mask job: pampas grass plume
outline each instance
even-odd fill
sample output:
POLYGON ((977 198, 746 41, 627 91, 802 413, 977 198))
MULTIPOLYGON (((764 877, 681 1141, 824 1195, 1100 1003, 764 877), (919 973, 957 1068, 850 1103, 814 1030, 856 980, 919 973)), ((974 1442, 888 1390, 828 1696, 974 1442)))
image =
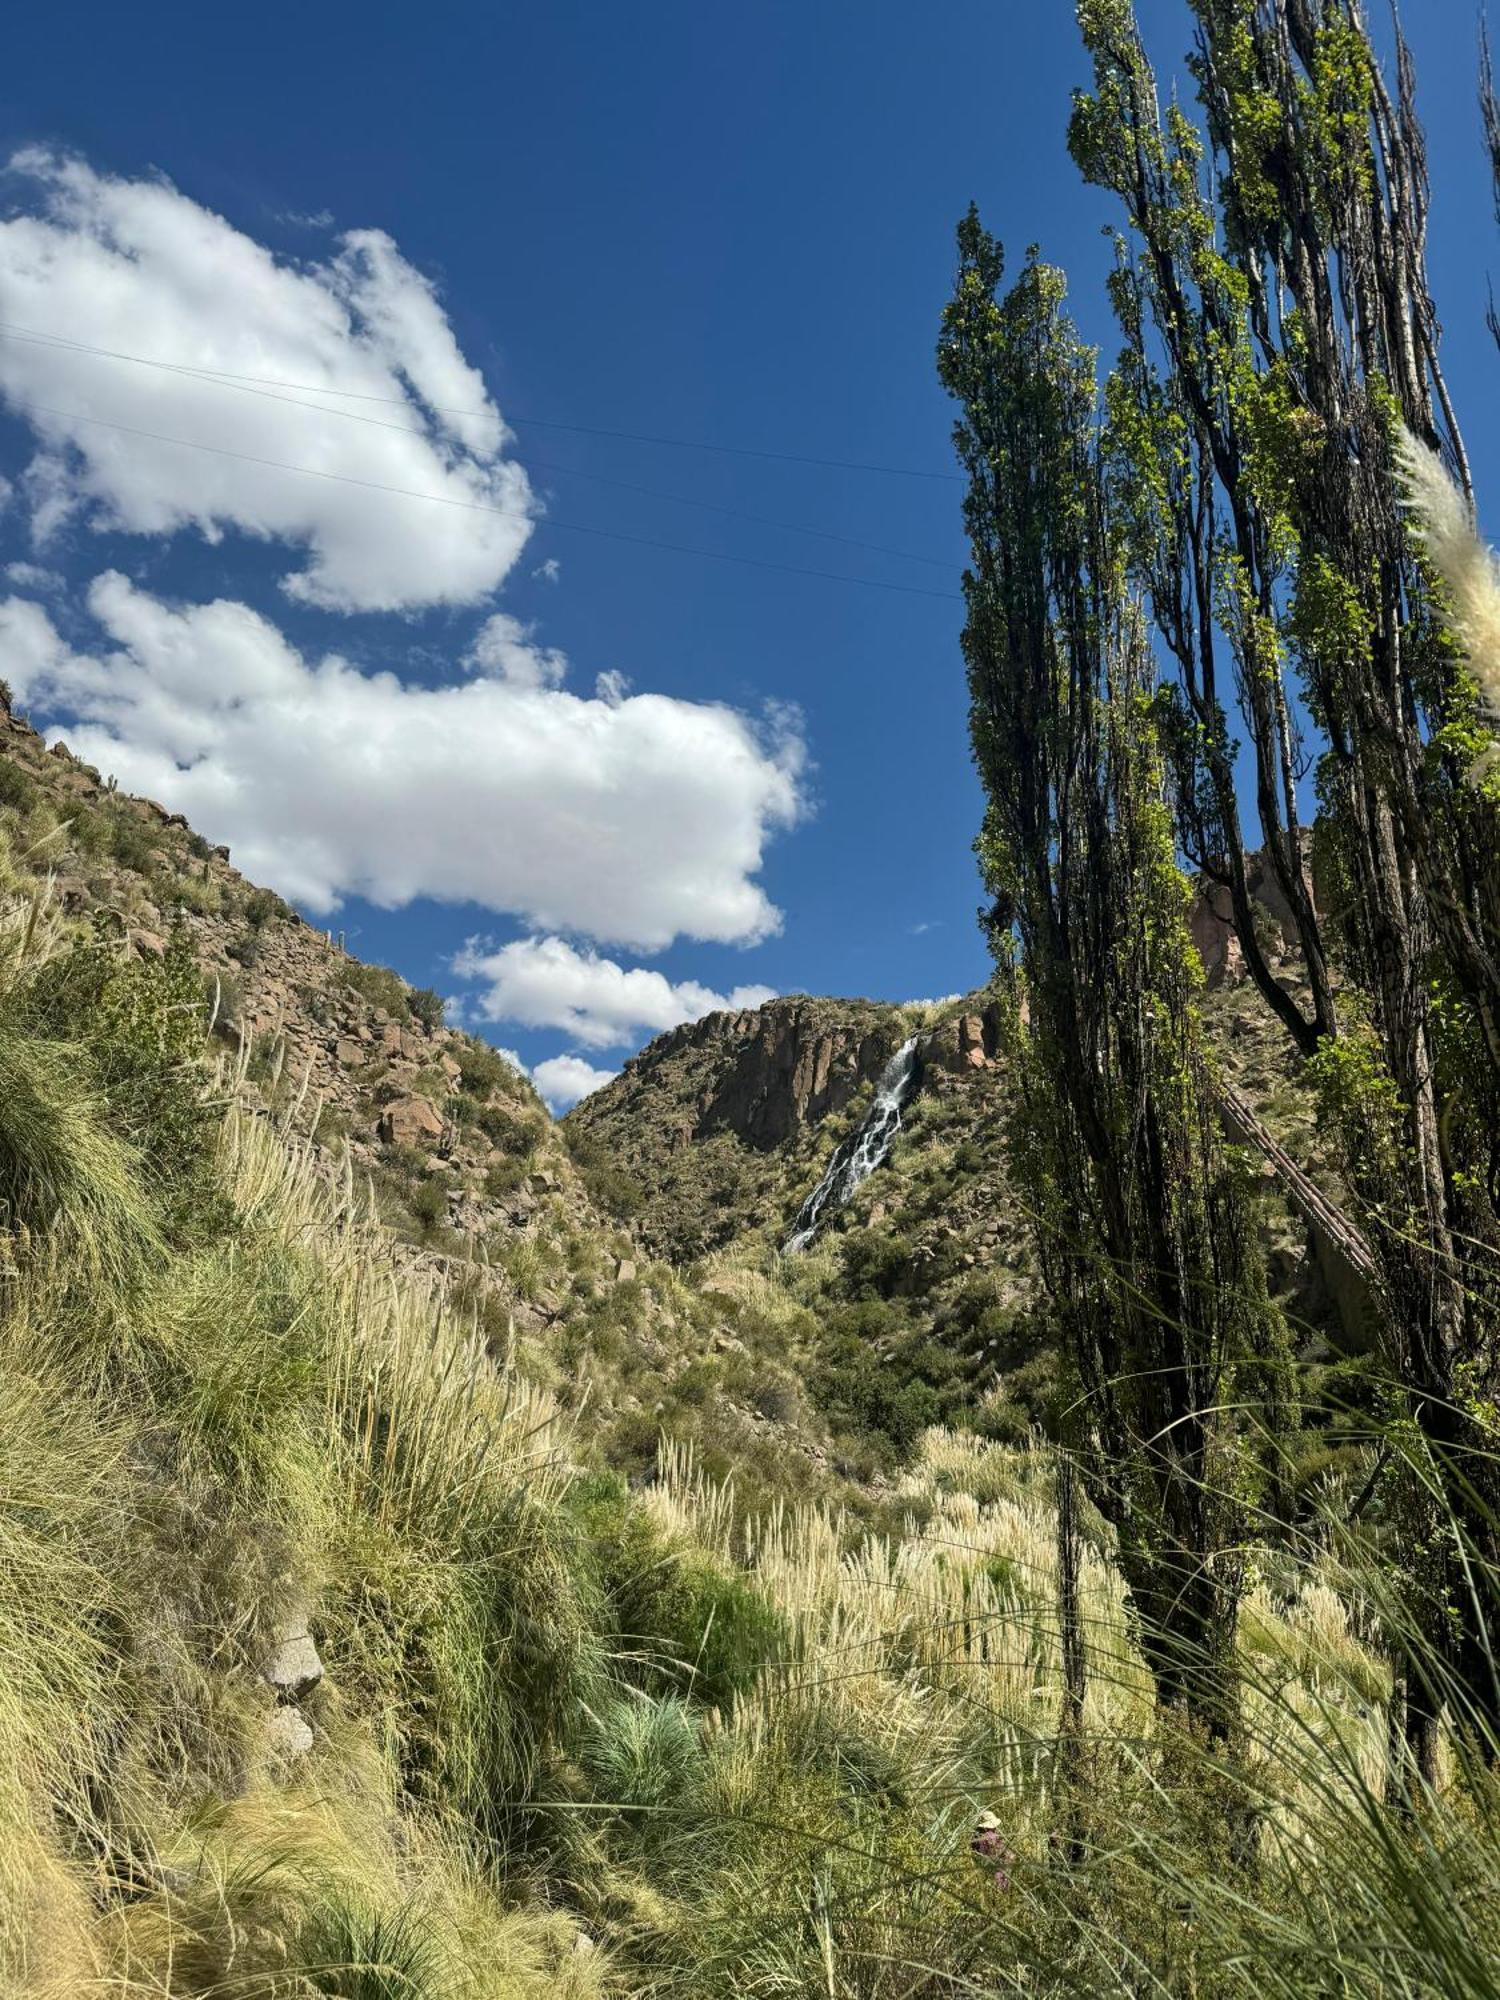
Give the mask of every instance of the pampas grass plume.
MULTIPOLYGON (((1403 432, 1397 454, 1408 486, 1407 505, 1411 521, 1427 555, 1446 588, 1450 600, 1454 626, 1478 685, 1485 721, 1493 738, 1500 730, 1500 558, 1480 539, 1469 507, 1437 454, 1409 432, 1403 432)), ((1500 757, 1500 743, 1493 742, 1473 767, 1472 776, 1481 777, 1500 757)))

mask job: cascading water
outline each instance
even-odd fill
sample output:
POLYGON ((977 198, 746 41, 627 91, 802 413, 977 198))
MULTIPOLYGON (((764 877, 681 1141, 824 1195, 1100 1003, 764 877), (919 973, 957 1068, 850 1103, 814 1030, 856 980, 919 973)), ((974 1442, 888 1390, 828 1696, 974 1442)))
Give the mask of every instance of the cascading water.
POLYGON ((786 1255, 806 1250, 815 1238, 825 1216, 843 1207, 862 1183, 886 1160, 901 1124, 901 1114, 918 1078, 918 1038, 914 1037, 902 1045, 881 1073, 871 1107, 858 1129, 836 1149, 821 1181, 800 1210, 793 1230, 782 1247, 786 1255))

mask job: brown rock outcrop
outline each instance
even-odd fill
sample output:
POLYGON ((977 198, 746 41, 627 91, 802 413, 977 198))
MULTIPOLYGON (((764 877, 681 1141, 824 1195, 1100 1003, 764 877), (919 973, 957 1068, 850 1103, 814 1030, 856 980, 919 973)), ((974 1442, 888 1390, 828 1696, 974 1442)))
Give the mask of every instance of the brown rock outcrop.
POLYGON ((1232 983, 1244 976, 1244 960, 1233 923, 1229 890, 1219 885, 1205 885, 1194 899, 1189 915, 1189 934, 1202 962, 1208 987, 1212 990, 1227 982, 1232 983))
POLYGON ((815 1124, 847 1104, 863 1083, 878 1074, 893 1051, 889 1033, 859 1021, 831 1019, 825 1006, 796 1002, 736 1018, 730 1032, 737 1045, 727 1067, 703 1100, 698 1122, 700 1136, 727 1129, 761 1151, 780 1145, 800 1127, 815 1124))
POLYGON ((384 1143, 427 1149, 441 1137, 444 1127, 442 1117, 427 1100, 416 1096, 408 1096, 394 1101, 385 1108, 379 1122, 379 1135, 384 1143))

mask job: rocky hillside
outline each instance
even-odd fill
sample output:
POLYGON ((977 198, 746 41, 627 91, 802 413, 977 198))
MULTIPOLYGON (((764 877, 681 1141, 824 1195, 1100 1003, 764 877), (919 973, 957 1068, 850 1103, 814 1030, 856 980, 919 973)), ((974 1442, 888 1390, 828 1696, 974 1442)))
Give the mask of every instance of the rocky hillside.
POLYGON ((619 1078, 571 1112, 563 1127, 577 1156, 604 1159, 621 1169, 640 1240, 680 1263, 725 1245, 753 1227, 774 1225, 798 1169, 805 1174, 863 1106, 874 1080, 911 1028, 899 1010, 877 1004, 796 996, 754 1010, 713 1015, 670 1031, 624 1065, 619 1078))
POLYGON ((694 1445, 711 1465, 820 1484, 828 1461, 825 1426, 795 1387, 801 1371, 797 1308, 778 1295, 756 1307, 701 1291, 658 1262, 633 1232, 624 1176, 594 1159, 577 1160, 528 1081, 484 1042, 443 1024, 439 998, 355 957, 234 866, 232 857, 153 801, 128 796, 58 743, 50 749, 4 698, 0 683, 0 889, 28 894, 127 959, 183 970, 230 1091, 310 1146, 318 1171, 332 1188, 352 1186, 392 1231, 397 1261, 415 1273, 450 1277, 495 1354, 514 1355, 570 1410, 586 1412, 588 1432, 605 1458, 638 1475, 653 1465, 661 1430, 694 1445))
MULTIPOLYGON (((1013 1914, 1058 1891, 1056 1806, 1034 1753, 1061 1701, 1054 1468, 1032 1435, 1054 1400, 1055 1360, 1033 1294, 1027 1224, 1003 1168, 1010 1081, 984 995, 936 1009, 792 998, 667 1036, 560 1130, 495 1051, 445 1027, 436 999, 348 956, 156 804, 129 798, 5 711, 0 716, 0 1624, 0 1991, 26 1997, 410 1994, 426 2000, 679 2000, 824 1990, 828 1965, 887 1967, 902 1939, 901 1991, 936 1964, 996 1992, 1058 1932, 1017 1939, 1013 1914), (899 1045, 916 1040, 921 1064, 894 1151, 805 1255, 782 1252, 787 1227, 899 1045), (973 1870, 967 1829, 1005 1805, 1006 1868, 973 1870), (1034 1863, 1025 1898, 1010 1894, 1023 1847, 1034 1863), (812 1885, 784 1922, 786 1884, 812 1885)), ((1321 1714, 1352 1773, 1288 1786, 1287 1825, 1330 1799, 1364 1797, 1389 1737, 1389 1665, 1360 1643, 1376 1593, 1347 1615, 1325 1572, 1292 1553, 1246 1599, 1240 1637, 1259 1690, 1292 1688, 1271 1744, 1306 1745, 1321 1714)), ((1117 1744, 1150 1741, 1149 1687, 1102 1521, 1087 1519, 1080 1585, 1094 1675, 1085 1707, 1089 1769, 1119 1786, 1117 1744)), ((1225 1070, 1301 1151, 1306 1107, 1227 951, 1210 997, 1225 1070)), ((1365 1484, 1369 1457, 1309 1393, 1293 1470, 1365 1484)), ((1267 1190, 1287 1291, 1311 1300, 1318 1261, 1295 1214, 1267 1190)), ((1111 1848, 1142 1811, 1133 1777, 1099 1816, 1111 1848)), ((1173 1835, 1175 1895, 1197 1824, 1173 1835)), ((1159 1990, 1180 1990, 1177 1923, 1159 1990)))
POLYGON ((93 924, 138 956, 164 957, 171 946, 189 951, 200 972, 218 1044, 231 1059, 242 1055, 246 1084, 266 1107, 288 1112, 330 1152, 346 1147, 356 1173, 372 1181, 382 1214, 412 1245, 440 1253, 497 1226, 524 1232, 550 1197, 560 1193, 586 1208, 577 1176, 532 1085, 484 1043, 443 1025, 441 1002, 384 968, 361 963, 269 891, 244 879, 225 848, 211 846, 156 802, 124 795, 58 743, 49 752, 28 722, 0 708, 0 802, 27 837, 20 851, 68 915, 93 924))
MULTIPOLYGON (((563 1123, 575 1156, 608 1167, 618 1212, 655 1255, 708 1270, 724 1254, 752 1255, 802 1296, 825 1330, 817 1388, 836 1428, 878 1431, 899 1445, 919 1417, 969 1418, 1003 1437, 1022 1433, 1041 1414, 1052 1378, 1051 1354, 1033 1315, 1032 1255, 1026 1219, 1005 1170, 1004 1128, 1010 1098, 993 1005, 981 991, 937 1009, 789 996, 752 1011, 714 1015, 657 1039, 563 1123), (887 1163, 866 1181, 807 1258, 778 1256, 794 1219, 840 1143, 862 1120, 889 1055, 910 1035, 919 1037, 919 1081, 887 1163)), ((1224 1078, 1264 1125, 1338 1199, 1338 1184, 1321 1158, 1313 1112, 1287 1044, 1247 979, 1225 915, 1207 897, 1193 911, 1193 932, 1206 968, 1205 1012, 1224 1078)), ((1251 1149, 1246 1155, 1265 1183, 1262 1210, 1276 1287, 1301 1329, 1304 1355, 1317 1364, 1360 1341, 1363 1290, 1340 1256, 1251 1149)), ((1268 886, 1258 889, 1266 943, 1283 977, 1295 983, 1299 973, 1268 886)))

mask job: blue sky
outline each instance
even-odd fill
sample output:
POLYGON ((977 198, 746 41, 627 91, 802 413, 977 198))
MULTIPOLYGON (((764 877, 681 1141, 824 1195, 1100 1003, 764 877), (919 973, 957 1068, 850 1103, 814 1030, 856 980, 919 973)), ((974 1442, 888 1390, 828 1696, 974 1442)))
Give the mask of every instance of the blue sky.
MULTIPOLYGON (((958 650, 959 500, 931 358, 958 216, 972 196, 1017 261, 1029 242, 1069 269, 1084 331, 1112 348, 1101 292, 1112 203, 1080 185, 1063 146, 1070 88, 1085 75, 1068 4, 767 4, 737 9, 650 3, 644 6, 349 8, 29 10, 12 24, 0 92, 6 243, 0 250, 1 565, 11 565, 1 667, 68 738, 186 811, 361 952, 466 1001, 474 1022, 565 1092, 567 1056, 604 1073, 672 1014, 772 988, 907 998, 961 991, 986 976, 970 844, 978 815, 958 650), (629 442, 605 431, 717 442, 787 459, 629 442), (447 507, 370 490, 373 483, 444 494, 447 507), (221 371, 184 377, 141 360, 221 371), (908 468, 864 472, 790 459, 908 468)), ((1484 496, 1491 499, 1497 359, 1483 324, 1488 267, 1499 263, 1474 102, 1475 15, 1466 3, 1409 9, 1436 186, 1431 252, 1452 377, 1484 496)), ((1185 9, 1149 0, 1141 19, 1164 65, 1185 46, 1185 9)))

